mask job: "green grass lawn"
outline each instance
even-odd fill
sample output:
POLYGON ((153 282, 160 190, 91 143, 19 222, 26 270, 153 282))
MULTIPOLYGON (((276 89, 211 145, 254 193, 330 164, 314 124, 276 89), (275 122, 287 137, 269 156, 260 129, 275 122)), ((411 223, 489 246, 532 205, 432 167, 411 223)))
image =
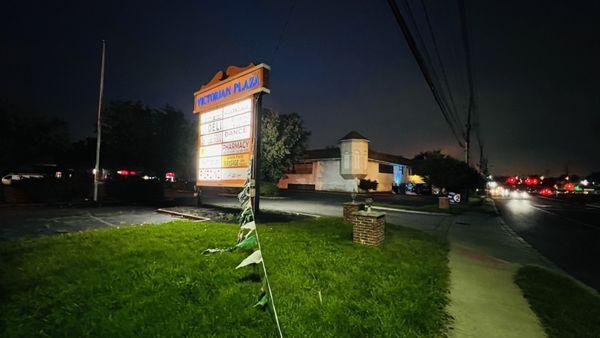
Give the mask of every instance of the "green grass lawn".
POLYGON ((538 267, 527 266, 520 269, 516 275, 515 282, 519 285, 533 310, 540 319, 549 337, 600 337, 600 298, 577 284, 569 278, 538 267))
POLYGON ((468 204, 452 204, 449 209, 439 209, 437 202, 435 204, 415 205, 408 205, 389 203, 375 201, 374 206, 378 206, 402 209, 417 211, 445 213, 457 215, 469 211, 481 212, 493 214, 495 213, 493 206, 484 199, 474 196, 470 196, 468 204))
MULTIPOLYGON (((261 283, 246 277, 259 269, 233 270, 248 253, 243 252, 201 255, 203 248, 230 246, 237 235, 237 224, 226 224, 177 221, 165 224, 101 230, 0 243, 0 336, 275 336, 276 329, 270 312, 253 308, 261 283)), ((362 336, 440 336, 445 334, 449 319, 445 311, 448 293, 447 244, 426 234, 392 225, 387 225, 385 245, 377 248, 354 245, 351 240, 351 226, 336 217, 287 222, 259 223, 261 240, 284 335, 321 337, 362 336)))

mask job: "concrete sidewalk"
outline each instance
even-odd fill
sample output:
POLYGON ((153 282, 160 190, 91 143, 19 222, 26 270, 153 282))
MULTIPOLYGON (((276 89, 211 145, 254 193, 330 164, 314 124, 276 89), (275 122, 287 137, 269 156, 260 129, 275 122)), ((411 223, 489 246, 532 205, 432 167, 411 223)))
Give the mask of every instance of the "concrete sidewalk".
POLYGON ((454 319, 450 336, 455 337, 545 337, 544 331, 538 319, 531 309, 518 286, 513 282, 514 276, 520 265, 500 260, 476 250, 471 249, 457 244, 451 244, 451 249, 449 255, 449 267, 451 271, 450 282, 450 304, 448 308, 449 313, 454 319))
POLYGON ((445 230, 445 237, 450 243, 449 264, 450 272, 450 300, 449 313, 454 319, 450 335, 456 337, 545 337, 544 331, 538 318, 533 312, 519 287, 514 282, 514 276, 521 265, 537 265, 554 270, 558 269, 507 227, 498 216, 475 213, 467 213, 446 221, 446 225, 437 231, 442 237, 445 230))

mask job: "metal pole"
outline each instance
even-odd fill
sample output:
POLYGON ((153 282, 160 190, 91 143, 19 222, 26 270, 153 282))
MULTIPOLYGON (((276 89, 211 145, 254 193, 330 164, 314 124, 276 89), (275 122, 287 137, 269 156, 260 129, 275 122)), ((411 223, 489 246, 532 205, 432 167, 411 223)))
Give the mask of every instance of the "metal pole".
POLYGON ((93 196, 94 202, 98 202, 98 191, 99 177, 101 177, 100 166, 100 158, 101 136, 101 114, 102 106, 103 90, 104 80, 105 58, 105 40, 102 40, 102 51, 101 68, 100 85, 98 106, 97 119, 97 139, 96 156, 96 160, 94 172, 94 191, 93 196))
POLYGON ((252 199, 252 205, 255 217, 260 214, 260 176, 260 160, 261 138, 262 95, 262 92, 254 95, 253 104, 253 117, 254 121, 253 136, 253 151, 252 174, 255 184, 255 195, 252 199))

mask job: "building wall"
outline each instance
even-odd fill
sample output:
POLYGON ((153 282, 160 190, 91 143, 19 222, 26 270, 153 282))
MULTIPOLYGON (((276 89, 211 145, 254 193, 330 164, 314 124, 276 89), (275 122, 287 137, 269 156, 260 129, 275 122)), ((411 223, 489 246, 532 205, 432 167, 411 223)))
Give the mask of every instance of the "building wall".
POLYGON ((366 176, 368 172, 368 140, 358 139, 353 139, 349 140, 344 140, 340 141, 340 146, 341 162, 337 161, 340 166, 339 171, 344 178, 349 179, 356 177, 362 178, 366 176))
POLYGON ((392 191, 392 183, 394 183, 394 173, 379 173, 379 162, 369 161, 368 166, 368 173, 365 179, 374 180, 378 181, 377 191, 381 192, 388 191, 392 191))
POLYGON ((316 181, 317 181, 316 190, 335 191, 344 191, 351 192, 357 189, 357 182, 354 178, 346 179, 340 175, 340 159, 336 160, 332 160, 318 161, 316 181))
POLYGON ((316 185, 316 177, 318 162, 312 162, 312 174, 296 174, 290 173, 285 175, 287 176, 283 178, 277 184, 278 188, 283 189, 288 189, 288 184, 299 184, 316 185))
MULTIPOLYGON (((340 191, 351 192, 357 190, 358 180, 352 179, 345 179, 340 173, 340 159, 333 159, 329 160, 321 160, 312 162, 312 174, 289 174, 278 182, 279 189, 288 189, 288 184, 300 184, 315 185, 315 190, 320 191, 340 191)), ((392 185, 407 182, 408 178, 407 172, 409 168, 402 165, 394 165, 394 173, 379 173, 379 162, 369 161, 367 165, 367 172, 366 179, 375 180, 378 182, 377 192, 388 192, 392 190, 392 185)))

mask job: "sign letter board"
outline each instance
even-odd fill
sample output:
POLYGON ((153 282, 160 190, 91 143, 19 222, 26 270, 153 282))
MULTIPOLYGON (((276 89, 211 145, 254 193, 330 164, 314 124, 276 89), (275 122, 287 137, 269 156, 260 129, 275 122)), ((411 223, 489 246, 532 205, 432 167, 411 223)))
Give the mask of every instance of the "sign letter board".
MULTIPOLYGON (((199 114, 197 162, 198 166, 196 186, 242 187, 246 179, 253 148, 253 141, 255 118, 255 95, 264 92, 269 93, 268 86, 268 65, 262 64, 257 66, 250 66, 245 69, 238 69, 228 70, 229 75, 226 79, 218 81, 213 81, 194 94, 194 113, 199 114)), ((219 80, 223 75, 220 71, 215 78, 219 80)))

